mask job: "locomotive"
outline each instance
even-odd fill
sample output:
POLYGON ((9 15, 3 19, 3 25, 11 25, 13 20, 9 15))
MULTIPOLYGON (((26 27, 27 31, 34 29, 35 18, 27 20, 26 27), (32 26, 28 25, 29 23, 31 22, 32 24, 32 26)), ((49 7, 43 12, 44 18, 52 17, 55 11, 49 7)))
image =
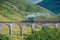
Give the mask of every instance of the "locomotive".
POLYGON ((34 18, 28 18, 28 20, 24 20, 21 22, 33 22, 38 23, 36 22, 45 23, 60 23, 60 20, 34 20, 34 18))
POLYGON ((26 18, 28 19, 21 21, 24 22, 34 22, 34 18, 30 17, 32 18, 28 17, 30 18, 26 18))
POLYGON ((24 22, 35 22, 46 23, 60 23, 60 20, 34 20, 34 17, 32 16, 27 16, 29 17, 25 18, 26 19, 21 21, 24 22))

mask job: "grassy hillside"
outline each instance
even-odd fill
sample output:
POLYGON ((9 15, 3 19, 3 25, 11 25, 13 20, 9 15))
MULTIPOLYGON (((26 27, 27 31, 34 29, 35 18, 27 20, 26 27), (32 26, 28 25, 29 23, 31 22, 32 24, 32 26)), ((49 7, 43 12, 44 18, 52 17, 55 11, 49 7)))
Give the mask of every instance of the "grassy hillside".
MULTIPOLYGON (((27 2, 23 0, 2 0, 4 1, 0 2, 0 14, 1 16, 7 18, 5 19, 9 19, 7 20, 6 21, 10 20, 11 21, 20 21, 24 19, 25 15, 32 14, 34 13, 41 12, 47 15, 47 13, 50 14, 54 14, 52 12, 40 6, 38 6, 34 4, 27 2)), ((0 23, 2 19, 4 22, 5 20, 3 20, 5 18, 1 18, 0 23)))

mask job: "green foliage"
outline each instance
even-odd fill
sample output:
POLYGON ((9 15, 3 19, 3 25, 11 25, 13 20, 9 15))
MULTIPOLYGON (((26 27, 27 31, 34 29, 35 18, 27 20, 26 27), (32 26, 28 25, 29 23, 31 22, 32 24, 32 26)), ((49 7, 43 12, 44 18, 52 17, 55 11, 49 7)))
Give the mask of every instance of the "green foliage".
POLYGON ((60 35, 59 37, 60 33, 60 30, 58 28, 54 28, 44 27, 39 31, 36 31, 27 37, 26 40, 60 40, 60 35))
POLYGON ((5 36, 7 35, 0 34, 0 40, 11 40, 11 37, 9 36, 5 36))
POLYGON ((0 0, 0 4, 1 3, 5 0, 0 0))

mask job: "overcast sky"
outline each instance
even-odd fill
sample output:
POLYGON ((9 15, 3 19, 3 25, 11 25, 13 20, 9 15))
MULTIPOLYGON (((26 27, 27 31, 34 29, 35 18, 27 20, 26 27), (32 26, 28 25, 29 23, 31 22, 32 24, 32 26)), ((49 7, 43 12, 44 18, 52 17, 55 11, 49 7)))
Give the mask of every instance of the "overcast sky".
POLYGON ((44 0, 26 0, 33 3, 43 2, 42 1, 44 0))

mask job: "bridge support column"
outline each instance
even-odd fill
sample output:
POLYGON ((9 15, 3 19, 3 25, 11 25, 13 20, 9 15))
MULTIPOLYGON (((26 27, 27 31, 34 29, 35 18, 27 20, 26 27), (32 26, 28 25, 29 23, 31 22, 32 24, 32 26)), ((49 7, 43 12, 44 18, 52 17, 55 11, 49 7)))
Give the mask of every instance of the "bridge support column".
POLYGON ((31 32, 34 32, 34 24, 35 23, 31 24, 31 32))
POLYGON ((23 25, 25 24, 19 24, 20 28, 20 36, 23 36, 23 25))
POLYGON ((55 24, 55 28, 58 28, 58 24, 55 24))
POLYGON ((12 30, 13 24, 8 24, 9 28, 9 33, 12 37, 12 30))
POLYGON ((42 27, 46 26, 46 24, 41 24, 42 27))
POLYGON ((46 26, 48 25, 46 24, 41 24, 42 28, 42 29, 46 26))
POLYGON ((0 23, 0 33, 2 33, 1 28, 2 30, 2 25, 4 25, 0 23))

